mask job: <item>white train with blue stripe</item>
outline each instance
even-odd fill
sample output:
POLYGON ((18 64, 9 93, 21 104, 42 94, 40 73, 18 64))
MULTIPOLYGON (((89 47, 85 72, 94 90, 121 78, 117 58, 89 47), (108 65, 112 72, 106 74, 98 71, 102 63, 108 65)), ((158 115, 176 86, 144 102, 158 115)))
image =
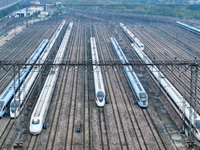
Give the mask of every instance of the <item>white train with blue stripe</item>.
POLYGON ((133 41, 135 37, 135 35, 122 23, 120 23, 120 26, 121 28, 130 39, 131 40, 133 41))
POLYGON ((122 23, 120 23, 120 26, 122 29, 132 42, 134 42, 136 46, 137 46, 141 49, 144 50, 144 45, 131 31, 122 23))
POLYGON ((136 37, 135 36, 134 41, 135 47, 136 45, 139 49, 144 50, 144 44, 136 37))
MULTIPOLYGON (((95 90, 96 102, 97 106, 102 107, 105 105, 105 99, 106 95, 105 94, 105 90, 103 80, 101 69, 101 67, 96 65, 93 65, 93 70, 94 80, 95 90)), ((91 46, 92 58, 92 62, 93 64, 97 64, 99 63, 99 59, 96 45, 95 38, 93 37, 90 38, 91 46)))
POLYGON ((176 20, 176 25, 180 27, 195 33, 199 35, 200 35, 200 29, 198 29, 196 28, 181 22, 177 21, 176 20))
MULTIPOLYGON (((169 97, 169 101, 170 101, 172 105, 180 116, 181 118, 183 112, 185 116, 187 121, 187 124, 191 123, 194 128, 196 132, 194 134, 199 141, 200 139, 200 117, 199 115, 190 105, 176 89, 170 82, 155 65, 151 65, 146 67, 148 68, 148 69, 151 73, 155 79, 155 81, 159 83, 161 86, 161 90, 165 92, 163 93, 167 93, 166 96, 169 97), (191 121, 190 118, 190 110, 191 108, 192 116, 191 121), (195 119, 195 114, 197 115, 195 119), (184 105, 185 103, 185 107, 184 105)), ((131 45, 132 47, 134 52, 138 55, 141 60, 147 64, 153 64, 152 62, 144 52, 145 51, 143 51, 132 44, 131 45)))
MULTIPOLYGON (((13 118, 18 117, 25 104, 27 100, 29 95, 32 92, 30 92, 34 86, 35 81, 40 71, 41 66, 36 66, 38 67, 33 67, 32 69, 25 80, 22 84, 20 89, 21 90, 16 93, 15 98, 12 99, 10 106, 10 117, 13 118)), ((36 63, 37 65, 38 63, 40 64, 44 63, 47 57, 55 42, 64 25, 66 21, 67 20, 63 20, 54 34, 50 40, 44 51, 39 58, 36 63)), ((39 48, 43 45, 41 45, 37 48, 39 48)))
MULTIPOLYGON (((3 92, 0 97, 0 117, 2 117, 9 109, 10 103, 14 95, 14 91, 15 92, 17 91, 19 87, 25 79, 30 71, 32 67, 33 66, 22 66, 22 67, 19 72, 10 83, 3 92), (20 73, 20 78, 19 76, 20 73)), ((46 46, 48 42, 48 41, 46 38, 31 56, 27 61, 26 64, 34 64, 37 60, 43 51, 46 46)))
MULTIPOLYGON (((45 82, 42 90, 39 97, 31 116, 29 129, 31 133, 35 135, 40 133, 42 130, 45 120, 49 106, 54 90, 57 80, 57 79, 59 72, 59 68, 61 67, 55 67, 53 66, 50 70, 50 71, 45 82)), ((58 64, 62 62, 67 45, 71 32, 73 26, 73 22, 70 22, 68 27, 61 44, 54 60, 54 64, 58 64)))
MULTIPOLYGON (((138 104, 140 107, 145 108, 148 106, 148 96, 146 92, 143 87, 134 71, 130 65, 126 66, 123 66, 125 74, 126 77, 133 93, 135 96, 136 100, 135 100, 138 104)), ((113 46, 115 50, 115 52, 120 60, 122 64, 126 64, 129 63, 126 57, 123 52, 118 43, 114 37, 112 37, 110 38, 113 46)))

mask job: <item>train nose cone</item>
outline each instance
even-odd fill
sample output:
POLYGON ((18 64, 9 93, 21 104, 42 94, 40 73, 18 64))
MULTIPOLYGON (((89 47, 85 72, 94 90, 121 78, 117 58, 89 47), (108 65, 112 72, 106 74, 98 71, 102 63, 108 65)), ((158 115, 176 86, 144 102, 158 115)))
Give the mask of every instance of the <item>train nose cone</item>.
POLYGON ((4 112, 0 111, 0 116, 1 118, 4 114, 4 112))
POLYGON ((30 133, 34 135, 38 134, 42 131, 41 130, 39 125, 31 125, 29 129, 30 133))
POLYGON ((13 118, 18 117, 19 116, 19 112, 15 111, 17 112, 14 112, 10 113, 10 117, 13 118))

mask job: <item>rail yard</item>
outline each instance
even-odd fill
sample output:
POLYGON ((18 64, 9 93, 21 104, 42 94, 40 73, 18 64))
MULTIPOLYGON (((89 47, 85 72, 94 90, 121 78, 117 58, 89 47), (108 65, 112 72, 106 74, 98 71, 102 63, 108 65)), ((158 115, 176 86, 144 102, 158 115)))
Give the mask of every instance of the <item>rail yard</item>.
MULTIPOLYGON (((200 57, 199 45, 200 41, 199 35, 191 32, 176 25, 176 19, 158 17, 152 18, 138 15, 134 16, 110 14, 93 14, 72 10, 68 15, 53 19, 40 21, 25 27, 24 29, 0 46, 0 93, 1 95, 22 67, 22 62, 26 62, 44 39, 50 40, 43 53, 48 50, 48 56, 41 55, 43 60, 37 65, 33 66, 38 73, 19 116, 11 118, 9 113, 5 113, 0 120, 0 149, 5 150, 16 149, 27 150, 34 150, 45 149, 49 150, 88 149, 102 149, 106 150, 127 149, 148 149, 153 150, 160 149, 164 150, 179 149, 188 149, 187 144, 189 142, 195 143, 195 148, 200 148, 200 143, 198 139, 192 136, 200 133, 192 133, 197 131, 198 126, 191 123, 187 119, 181 118, 183 115, 181 111, 177 111, 169 100, 169 96, 155 80, 148 69, 146 65, 132 65, 130 69, 123 68, 122 64, 128 63, 139 62, 140 60, 131 44, 135 42, 124 31, 119 24, 122 23, 145 45, 143 51, 152 62, 182 62, 199 61, 200 57), (134 93, 126 76, 126 73, 133 70, 139 79, 147 95, 148 103, 145 108, 133 103, 137 98, 134 93), (91 37, 95 38, 97 52, 99 61, 96 65, 107 62, 111 63, 111 65, 100 65, 101 76, 101 80, 98 80, 98 69, 95 73, 95 68, 92 57, 91 46, 91 37), (98 106, 96 102, 97 97, 95 87, 99 86, 94 84, 94 71, 96 80, 103 82, 105 95, 104 96, 105 105, 98 106), (46 89, 55 83, 55 88, 50 92, 49 104, 48 108, 39 107, 37 101, 43 103, 40 96, 45 87, 46 89), (126 61, 121 63, 117 55, 111 41, 111 37, 115 38, 122 50, 126 61), (31 119, 35 106, 39 109, 43 109, 48 112, 44 117, 44 124, 41 118, 31 119), (191 135, 191 140, 189 127, 185 127, 189 133, 181 134, 182 128, 183 120, 187 121, 187 126, 191 125, 193 129, 191 135), (43 123, 42 131, 36 133, 29 130, 30 125, 37 125, 43 123), (51 82, 48 77, 49 75, 56 78, 53 83, 46 86, 45 81, 51 82), (55 66, 48 65, 54 62, 68 62, 55 66), (64 55, 57 57, 60 48, 63 48, 64 55), (65 38, 65 31, 70 30, 68 34, 68 39, 65 38), (70 65, 71 62, 78 65, 70 65), (118 66, 114 62, 120 62, 118 66)), ((187 65, 180 66, 171 64, 173 65, 159 65, 157 66, 165 77, 171 82, 176 89, 199 115, 200 100, 200 84, 197 84, 198 88, 190 85, 195 82, 199 83, 199 75, 195 78, 191 72, 193 70, 187 65), (191 91, 195 89, 196 97, 191 91)), ((49 96, 44 91, 43 99, 46 100, 49 96)), ((23 84, 18 90, 26 90, 23 84)), ((194 112, 189 120, 194 118, 195 114, 194 112)))

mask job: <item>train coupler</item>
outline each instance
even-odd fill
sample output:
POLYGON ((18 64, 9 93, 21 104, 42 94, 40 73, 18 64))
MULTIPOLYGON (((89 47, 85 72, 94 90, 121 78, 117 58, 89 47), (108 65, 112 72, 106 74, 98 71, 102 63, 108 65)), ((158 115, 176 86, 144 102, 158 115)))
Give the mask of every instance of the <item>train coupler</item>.
POLYGON ((105 101, 107 105, 109 102, 109 101, 106 97, 106 101, 105 101))
POLYGON ((137 100, 134 100, 134 104, 136 105, 137 104, 137 100))
POLYGON ((81 125, 80 121, 78 121, 77 126, 76 132, 79 133, 81 132, 81 125))
POLYGON ((43 129, 47 129, 47 124, 44 124, 43 127, 43 129))

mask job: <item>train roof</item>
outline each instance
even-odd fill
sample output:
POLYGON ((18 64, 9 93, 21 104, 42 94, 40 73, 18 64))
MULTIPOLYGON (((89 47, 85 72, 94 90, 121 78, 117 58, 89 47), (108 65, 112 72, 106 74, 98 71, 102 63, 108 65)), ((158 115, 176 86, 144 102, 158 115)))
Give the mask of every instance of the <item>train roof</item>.
MULTIPOLYGON (((131 78, 128 79, 136 86, 133 87, 138 89, 136 90, 139 92, 145 92, 145 91, 137 76, 131 66, 126 66, 124 67, 128 75, 131 75, 131 78), (134 81, 131 80, 133 79, 134 81)), ((111 42, 112 40, 117 47, 117 49, 115 49, 116 52, 122 63, 123 65, 126 61, 126 63, 130 63, 129 62, 126 57, 122 50, 118 44, 115 38, 111 37, 111 42)))
POLYGON ((196 28, 181 22, 177 21, 175 22, 180 25, 195 31, 196 33, 197 31, 200 35, 200 29, 196 28))

